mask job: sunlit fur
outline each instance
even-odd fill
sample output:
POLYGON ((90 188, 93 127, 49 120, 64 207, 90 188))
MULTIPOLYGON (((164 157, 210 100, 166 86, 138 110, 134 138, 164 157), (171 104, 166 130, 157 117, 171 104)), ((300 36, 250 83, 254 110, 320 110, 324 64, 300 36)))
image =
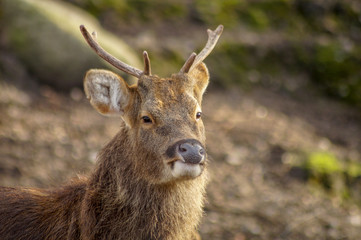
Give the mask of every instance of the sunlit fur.
POLYGON ((202 121, 195 119, 196 112, 200 110, 203 93, 208 83, 208 71, 205 64, 201 64, 188 74, 175 74, 168 78, 160 78, 156 76, 141 76, 137 85, 129 87, 122 79, 107 71, 101 70, 90 70, 85 79, 85 90, 93 106, 104 115, 120 115, 120 130, 110 142, 100 151, 95 169, 88 177, 75 180, 63 187, 51 190, 30 189, 0 188, 0 240, 17 239, 108 239, 198 239, 196 228, 200 221, 207 178, 206 163, 198 175, 182 177, 173 174, 171 160, 165 154, 168 147, 182 139, 195 139, 205 146, 205 135, 202 121), (91 82, 97 77, 105 87, 97 90, 91 82), (141 118, 145 114, 153 120, 152 124, 143 123, 141 118), (114 91, 110 85, 115 86, 118 96, 106 96, 114 91), (116 83, 110 81, 109 86, 104 83, 110 79, 120 82, 116 83), (98 91, 102 91, 101 97, 97 97, 98 91))

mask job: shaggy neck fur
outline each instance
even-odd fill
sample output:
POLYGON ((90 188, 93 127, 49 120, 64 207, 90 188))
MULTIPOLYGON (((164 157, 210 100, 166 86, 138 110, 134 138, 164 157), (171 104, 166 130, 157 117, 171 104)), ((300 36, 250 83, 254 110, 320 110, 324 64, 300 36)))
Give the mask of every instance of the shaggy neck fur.
POLYGON ((80 223, 82 231, 82 239, 193 239, 193 235, 202 215, 203 197, 205 192, 206 178, 207 173, 203 172, 201 176, 196 179, 165 184, 154 184, 138 177, 145 175, 139 172, 135 163, 142 159, 135 161, 133 157, 149 157, 134 146, 128 134, 127 127, 123 127, 115 137, 100 153, 97 169, 91 177, 82 207, 81 217, 84 221, 80 223))

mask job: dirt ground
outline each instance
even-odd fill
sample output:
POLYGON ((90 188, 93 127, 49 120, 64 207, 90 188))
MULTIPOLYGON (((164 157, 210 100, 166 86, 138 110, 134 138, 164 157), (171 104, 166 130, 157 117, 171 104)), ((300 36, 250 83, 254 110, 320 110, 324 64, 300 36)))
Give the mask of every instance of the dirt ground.
MULTIPOLYGON (((208 92, 204 100, 204 120, 207 132, 207 147, 211 161, 209 165, 212 179, 208 187, 205 214, 200 229, 203 239, 230 239, 237 240, 260 239, 264 240, 291 239, 295 240, 312 239, 361 239, 361 209, 353 203, 344 204, 337 198, 316 191, 293 173, 287 161, 293 151, 329 151, 342 158, 361 159, 361 119, 360 112, 336 102, 309 95, 293 99, 286 94, 277 94, 265 89, 259 89, 245 93, 239 90, 223 92, 214 90, 208 92)), ((85 174, 91 170, 98 150, 116 134, 120 119, 103 117, 91 108, 80 89, 75 89, 69 94, 59 94, 48 88, 42 86, 38 94, 31 94, 0 81, 0 185, 46 187, 58 185, 80 174, 85 174)))

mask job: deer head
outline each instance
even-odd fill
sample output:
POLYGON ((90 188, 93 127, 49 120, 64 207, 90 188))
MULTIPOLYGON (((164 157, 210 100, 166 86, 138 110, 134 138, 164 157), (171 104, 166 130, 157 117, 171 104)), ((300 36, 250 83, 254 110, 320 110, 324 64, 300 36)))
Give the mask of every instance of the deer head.
POLYGON ((144 64, 145 66, 143 72, 120 61, 102 49, 96 41, 96 34, 90 35, 84 26, 80 26, 81 32, 88 43, 98 55, 119 69, 138 78, 137 84, 130 86, 119 76, 109 71, 93 69, 88 71, 84 80, 85 92, 93 107, 103 115, 115 115, 120 116, 124 123, 126 137, 133 154, 134 165, 140 170, 143 179, 156 183, 167 183, 176 181, 196 178, 202 174, 206 164, 205 133, 202 121, 202 112, 201 108, 202 98, 209 81, 209 72, 203 61, 213 49, 223 30, 223 26, 221 25, 214 31, 208 30, 208 42, 199 55, 192 53, 179 72, 174 74, 167 78, 162 78, 152 74, 150 62, 147 52, 143 51, 144 64))

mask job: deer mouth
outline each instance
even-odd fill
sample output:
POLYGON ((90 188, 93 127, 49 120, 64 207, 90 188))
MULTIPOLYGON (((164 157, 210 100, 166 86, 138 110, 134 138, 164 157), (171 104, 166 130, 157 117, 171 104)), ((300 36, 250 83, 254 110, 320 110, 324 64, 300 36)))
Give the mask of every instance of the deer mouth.
POLYGON ((191 166, 195 166, 197 165, 204 166, 205 162, 205 160, 200 161, 202 162, 197 163, 193 163, 184 161, 182 158, 177 158, 175 159, 174 159, 167 161, 167 165, 168 165, 173 169, 176 162, 179 162, 186 165, 191 166))
POLYGON ((170 168, 172 176, 175 178, 190 179, 196 178, 196 177, 200 176, 204 169, 205 161, 205 160, 200 161, 202 162, 196 163, 192 163, 184 161, 182 158, 176 158, 178 159, 173 159, 167 162, 170 168))

